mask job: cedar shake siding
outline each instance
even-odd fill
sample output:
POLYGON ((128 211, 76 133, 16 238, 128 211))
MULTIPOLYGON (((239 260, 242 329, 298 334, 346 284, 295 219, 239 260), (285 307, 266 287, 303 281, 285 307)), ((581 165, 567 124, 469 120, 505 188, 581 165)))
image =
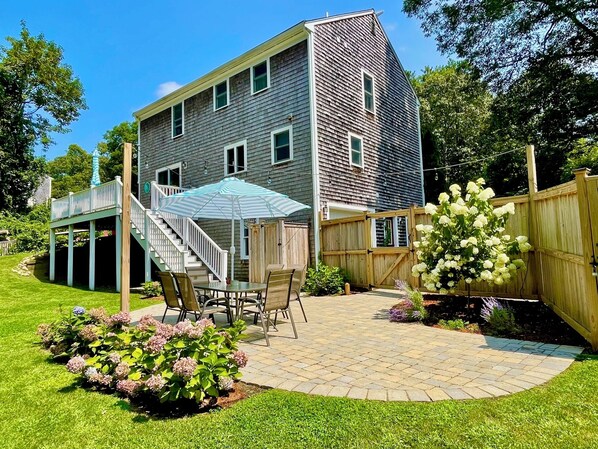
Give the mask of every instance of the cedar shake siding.
MULTIPOLYGON (((156 180, 155 170, 174 164, 186 162, 188 168, 182 168, 182 187, 195 187, 219 181, 224 177, 224 146, 247 140, 247 171, 234 176, 285 194, 297 201, 313 207, 310 116, 307 44, 305 40, 275 55, 270 58, 270 87, 252 96, 250 82, 250 69, 245 70, 229 78, 230 98, 228 107, 214 111, 213 104, 213 91, 211 87, 185 100, 184 105, 184 134, 173 139, 171 132, 171 108, 167 109, 142 121, 140 126, 141 164, 141 185, 147 181, 156 180), (293 161, 273 166, 271 162, 271 132, 292 124, 293 142, 293 161), (204 165, 207 161, 208 174, 204 176, 204 165), (272 180, 271 184, 267 183, 269 174, 272 180)), ((201 220, 198 224, 223 250, 230 247, 230 220, 201 220)), ((240 247, 238 222, 235 231, 236 260, 235 273, 238 279, 248 278, 247 262, 239 262, 240 247)), ((289 216, 288 221, 301 222, 311 222, 312 210, 305 210, 289 216)), ((144 206, 149 207, 150 196, 142 191, 141 200, 144 206)))
POLYGON ((322 207, 327 201, 368 207, 377 211, 397 209, 422 202, 419 137, 417 99, 376 16, 371 14, 315 25, 314 48, 316 87, 318 153, 320 177, 320 199, 322 207), (350 166, 348 132, 363 137, 364 169, 350 166), (363 106, 362 69, 373 76, 375 81, 375 114, 366 111, 363 106), (383 176, 383 173, 412 172, 383 176))

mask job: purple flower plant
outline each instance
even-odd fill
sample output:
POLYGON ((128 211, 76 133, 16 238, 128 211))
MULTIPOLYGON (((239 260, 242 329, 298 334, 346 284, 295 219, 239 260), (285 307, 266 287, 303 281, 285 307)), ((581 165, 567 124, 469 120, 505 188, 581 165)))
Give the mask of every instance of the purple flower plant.
POLYGON ((114 374, 117 379, 122 379, 126 378, 129 374, 130 373, 130 369, 129 365, 125 362, 120 362, 116 367, 114 371, 114 374))
POLYGON ((389 318, 391 322, 402 322, 407 320, 407 313, 404 309, 400 308, 391 308, 389 312, 389 318))
POLYGON ((85 312, 86 311, 84 307, 80 306, 75 306, 73 309, 73 315, 78 316, 83 315, 85 312))
POLYGON ((181 377, 186 380, 188 380, 192 377, 197 366, 197 362, 193 358, 189 357, 185 357, 180 359, 175 362, 172 369, 173 373, 181 377))
POLYGON ((152 353, 158 353, 163 350, 164 346, 167 342, 167 339, 164 337, 156 334, 148 339, 144 346, 145 349, 152 353))
POLYGON ((163 388, 166 383, 166 381, 159 375, 151 375, 145 382, 145 386, 151 391, 155 393, 159 392, 163 388))
POLYGON ((131 322, 131 318, 129 313, 127 312, 119 312, 109 317, 108 324, 111 327, 118 326, 127 325, 131 322))
POLYGON ((78 334, 83 340, 88 342, 92 342, 98 339, 98 336, 96 332, 96 326, 92 324, 88 324, 81 329, 78 334))
POLYGON ((75 356, 68 361, 66 365, 66 369, 70 372, 74 374, 78 374, 82 373, 86 366, 86 363, 84 358, 80 356, 75 356))
POLYGON ((137 391, 142 385, 140 382, 131 380, 119 380, 116 385, 116 390, 122 393, 126 396, 130 397, 136 395, 137 391))
POLYGON ((495 298, 491 297, 483 298, 483 303, 481 311, 481 317, 487 322, 489 322, 493 314, 494 310, 501 310, 505 308, 505 306, 495 298))

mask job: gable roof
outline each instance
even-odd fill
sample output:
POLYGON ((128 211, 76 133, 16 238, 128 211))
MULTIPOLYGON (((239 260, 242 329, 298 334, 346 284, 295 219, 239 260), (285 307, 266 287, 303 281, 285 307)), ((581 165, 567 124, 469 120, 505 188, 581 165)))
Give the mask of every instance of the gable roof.
MULTIPOLYGON (((185 85, 139 110, 132 115, 139 121, 146 119, 211 87, 215 84, 243 71, 260 62, 306 39, 315 26, 356 17, 373 14, 379 23, 377 16, 373 9, 336 15, 300 22, 290 28, 232 60, 224 64, 201 77, 185 85)), ((400 66, 404 70, 398 57, 395 53, 400 66)))

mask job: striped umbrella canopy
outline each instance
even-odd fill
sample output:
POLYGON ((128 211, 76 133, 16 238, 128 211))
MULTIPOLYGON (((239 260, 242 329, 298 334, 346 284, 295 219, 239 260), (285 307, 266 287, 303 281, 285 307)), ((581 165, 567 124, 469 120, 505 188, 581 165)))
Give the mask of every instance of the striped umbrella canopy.
POLYGON ((234 221, 245 219, 283 217, 287 216, 297 211, 310 207, 293 200, 285 195, 233 177, 227 177, 219 182, 181 192, 161 199, 158 211, 194 218, 231 219, 231 279, 234 279, 234 256, 235 252, 234 241, 234 221))

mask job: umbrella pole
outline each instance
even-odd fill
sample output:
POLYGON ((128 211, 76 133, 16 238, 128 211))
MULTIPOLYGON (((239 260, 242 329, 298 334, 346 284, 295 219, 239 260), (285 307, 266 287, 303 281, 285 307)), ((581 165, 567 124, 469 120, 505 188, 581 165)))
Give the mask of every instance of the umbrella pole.
POLYGON ((231 244, 230 251, 231 267, 230 274, 231 282, 234 278, 234 269, 235 253, 236 251, 234 243, 234 237, 235 233, 234 231, 235 225, 234 214, 232 218, 231 216, 231 244))

